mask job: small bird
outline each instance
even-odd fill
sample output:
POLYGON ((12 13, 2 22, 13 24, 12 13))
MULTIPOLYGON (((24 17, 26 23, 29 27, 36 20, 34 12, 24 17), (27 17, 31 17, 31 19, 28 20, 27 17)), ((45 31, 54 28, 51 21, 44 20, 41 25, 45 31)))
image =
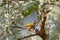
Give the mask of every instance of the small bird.
POLYGON ((35 29, 35 26, 36 22, 30 22, 32 23, 28 23, 23 26, 25 26, 27 30, 32 31, 30 30, 35 29))
POLYGON ((33 27, 35 24, 35 22, 30 22, 32 23, 28 23, 23 26, 30 27, 28 26, 33 27))

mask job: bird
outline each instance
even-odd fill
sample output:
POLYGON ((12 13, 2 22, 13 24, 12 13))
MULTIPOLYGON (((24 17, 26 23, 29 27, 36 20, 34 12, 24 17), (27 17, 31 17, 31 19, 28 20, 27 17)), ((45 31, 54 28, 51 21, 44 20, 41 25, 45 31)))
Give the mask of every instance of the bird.
POLYGON ((36 23, 35 22, 31 22, 26 24, 23 26, 30 27, 34 27, 36 23))
POLYGON ((35 29, 36 22, 31 22, 23 25, 26 27, 26 30, 30 31, 35 29))

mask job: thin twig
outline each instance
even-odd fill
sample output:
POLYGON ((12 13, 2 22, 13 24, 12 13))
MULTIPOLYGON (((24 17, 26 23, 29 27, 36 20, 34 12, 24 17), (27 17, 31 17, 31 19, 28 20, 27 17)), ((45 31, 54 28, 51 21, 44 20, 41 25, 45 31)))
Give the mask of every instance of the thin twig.
POLYGON ((22 38, 18 38, 18 40, 25 39, 23 38, 28 38, 34 36, 38 35, 37 34, 33 34, 33 35, 26 36, 22 38))

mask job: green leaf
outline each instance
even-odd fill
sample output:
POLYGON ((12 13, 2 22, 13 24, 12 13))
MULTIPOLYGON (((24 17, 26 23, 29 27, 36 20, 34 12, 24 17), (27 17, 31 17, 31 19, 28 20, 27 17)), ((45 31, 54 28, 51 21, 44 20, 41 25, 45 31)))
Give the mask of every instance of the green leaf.
POLYGON ((23 7, 22 11, 23 9, 23 13, 22 13, 25 18, 26 16, 30 15, 31 12, 38 9, 38 3, 33 1, 32 2, 28 2, 24 4, 23 5, 22 9, 23 7))

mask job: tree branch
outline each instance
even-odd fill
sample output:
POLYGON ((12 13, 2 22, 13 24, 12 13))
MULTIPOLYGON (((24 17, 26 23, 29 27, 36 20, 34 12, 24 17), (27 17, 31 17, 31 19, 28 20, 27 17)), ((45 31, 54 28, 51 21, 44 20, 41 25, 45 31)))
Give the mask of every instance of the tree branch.
POLYGON ((40 32, 39 35, 44 39, 42 40, 46 40, 47 36, 44 28, 45 27, 45 23, 47 18, 47 16, 50 11, 50 10, 45 11, 47 12, 42 13, 42 20, 41 18, 42 21, 40 26, 41 26, 40 32))
POLYGON ((26 36, 22 38, 18 38, 17 40, 22 40, 20 39, 28 38, 34 36, 38 35, 37 34, 33 34, 33 35, 26 36))
POLYGON ((20 28, 25 30, 27 29, 22 27, 16 26, 13 28, 20 28))
POLYGON ((14 22, 11 23, 15 25, 14 26, 13 28, 20 28, 25 30, 27 29, 21 26, 17 26, 14 22))

